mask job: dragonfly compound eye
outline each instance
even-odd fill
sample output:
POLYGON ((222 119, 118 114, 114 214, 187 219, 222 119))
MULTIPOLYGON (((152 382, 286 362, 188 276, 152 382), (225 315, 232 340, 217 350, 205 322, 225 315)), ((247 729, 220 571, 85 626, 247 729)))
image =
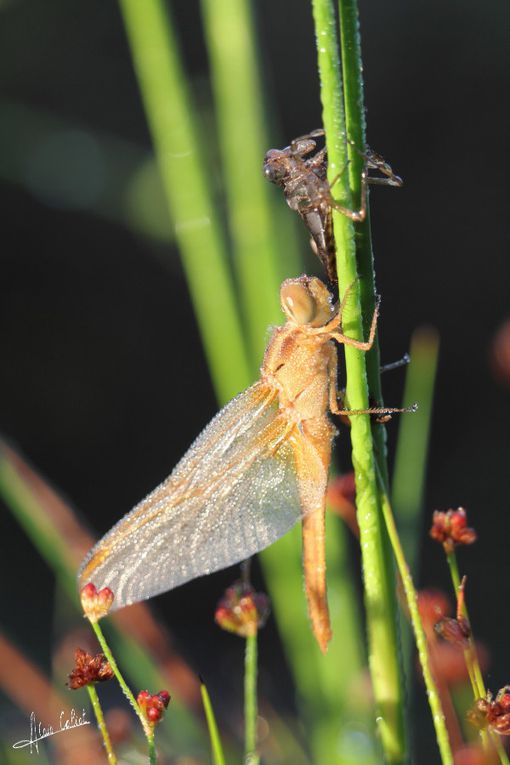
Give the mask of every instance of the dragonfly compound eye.
POLYGON ((272 149, 266 153, 264 160, 263 170, 265 178, 271 182, 277 184, 281 182, 288 174, 288 171, 285 153, 280 150, 272 149))
POLYGON ((283 310, 291 320, 300 325, 310 324, 315 319, 317 311, 317 305, 315 300, 308 288, 302 281, 296 280, 288 280, 281 286, 281 302, 283 310))

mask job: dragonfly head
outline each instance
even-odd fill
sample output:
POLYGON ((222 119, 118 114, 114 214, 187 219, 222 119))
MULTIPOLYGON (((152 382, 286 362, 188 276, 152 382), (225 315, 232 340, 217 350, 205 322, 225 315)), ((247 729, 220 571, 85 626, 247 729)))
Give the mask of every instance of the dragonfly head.
POLYGON ((289 171, 289 159, 288 154, 285 150, 271 149, 265 153, 263 169, 264 175, 266 179, 273 183, 281 185, 284 180, 288 175, 289 171))
POLYGON ((285 280, 282 284, 280 294, 282 310, 290 321, 301 326, 308 325, 312 327, 320 327, 326 324, 333 318, 335 311, 332 302, 332 295, 320 279, 304 275, 297 278, 285 280))

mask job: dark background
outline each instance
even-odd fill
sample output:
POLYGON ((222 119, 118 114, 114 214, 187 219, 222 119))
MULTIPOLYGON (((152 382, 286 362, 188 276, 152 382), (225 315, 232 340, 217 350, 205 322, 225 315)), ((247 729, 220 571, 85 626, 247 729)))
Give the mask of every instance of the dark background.
MULTIPOLYGON (((99 535, 165 476, 217 409, 178 257, 174 245, 146 237, 123 223, 114 194, 121 194, 122 173, 111 179, 107 146, 115 146, 125 158, 149 153, 150 141, 117 5, 97 0, 37 3, 20 0, 2 3, 0 30, 0 186, 2 221, 0 300, 0 428, 69 499, 99 535), (109 208, 96 202, 105 184, 110 190, 109 208), (52 123, 42 140, 39 127, 52 123)), ((442 553, 425 536, 431 510, 464 504, 481 541, 460 559, 469 574, 469 610, 478 635, 492 654, 487 684, 495 690, 510 681, 508 592, 509 387, 491 366, 491 346, 495 333, 509 314, 508 114, 510 6, 505 2, 360 2, 369 141, 406 180, 403 190, 376 190, 371 199, 378 286, 383 299, 380 327, 383 361, 395 360, 407 349, 413 328, 430 323, 441 333, 441 349, 432 431, 419 584, 448 586, 442 553)), ((265 74, 274 109, 273 145, 279 146, 321 124, 310 5, 304 0, 283 3, 265 0, 256 4, 265 74)), ((52 575, 12 519, 3 513, 2 575, 9 584, 9 600, 2 610, 11 636, 43 665, 49 661, 52 575), (29 598, 29 608, 11 608, 29 598)), ((200 670, 202 663, 223 667, 211 616, 216 599, 233 574, 229 571, 188 585, 157 600, 185 656, 200 670)), ((171 4, 181 33, 188 71, 201 98, 207 101, 207 58, 201 34, 199 6, 187 0, 171 4)), ((386 402, 399 404, 403 377, 397 371, 384 379, 386 402)), ((273 626, 261 655, 269 664, 283 661, 273 626)), ((290 704, 286 683, 277 683, 275 706, 290 704)), ((395 421, 389 428, 390 451, 398 432, 395 421)), ((234 672, 224 694, 237 693, 234 672)))

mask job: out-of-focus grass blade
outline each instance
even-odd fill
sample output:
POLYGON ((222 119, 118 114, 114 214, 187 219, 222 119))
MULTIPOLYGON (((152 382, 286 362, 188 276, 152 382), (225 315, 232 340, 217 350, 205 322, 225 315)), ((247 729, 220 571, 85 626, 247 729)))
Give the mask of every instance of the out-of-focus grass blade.
POLYGON ((198 137, 197 118, 192 106, 187 77, 181 63, 178 43, 168 9, 161 0, 120 0, 121 7, 145 110, 179 246, 217 395, 223 403, 252 382, 232 280, 228 268, 225 241, 214 205, 204 158, 198 137))
POLYGON ((213 761, 214 765, 225 765, 225 759, 222 745, 210 697, 205 683, 202 680, 200 686, 203 704, 207 722, 211 745, 213 761))
POLYGON ((264 351, 267 325, 280 321, 279 295, 278 290, 280 281, 278 229, 270 207, 270 188, 262 173, 263 156, 269 147, 264 113, 264 104, 258 64, 256 32, 249 0, 202 0, 204 26, 210 61, 226 193, 233 246, 234 263, 239 279, 242 307, 246 320, 252 354, 258 367, 264 351))
POLYGON ((56 204, 64 209, 77 209, 127 227, 153 239, 172 242, 173 234, 160 176, 153 156, 149 151, 126 140, 36 108, 17 103, 3 102, 0 106, 0 177, 27 190, 47 204, 56 204))
MULTIPOLYGON (((78 611, 79 607, 77 592, 76 573, 80 561, 91 542, 79 525, 71 511, 54 492, 7 447, 0 444, 0 495, 35 547, 55 574, 60 585, 78 611)), ((165 716, 162 726, 167 732, 167 742, 173 751, 190 754, 190 747, 196 746, 198 751, 204 751, 204 733, 193 714, 179 699, 179 686, 160 670, 150 656, 150 648, 141 646, 131 635, 133 630, 129 623, 130 615, 126 609, 108 619, 105 628, 116 656, 137 689, 148 687, 160 689, 172 683, 172 713, 165 716)), ((174 661, 175 676, 188 678, 187 666, 164 646, 164 637, 155 635, 157 627, 146 606, 133 606, 144 610, 138 614, 138 619, 145 619, 152 624, 152 640, 159 643, 158 650, 163 656, 162 664, 169 664, 174 661)), ((186 698, 188 704, 195 704, 186 681, 181 688, 181 697, 186 698)))
POLYGON ((434 329, 427 327, 416 329, 413 335, 410 348, 411 360, 407 371, 404 395, 404 402, 408 403, 416 401, 419 405, 417 412, 412 415, 400 417, 399 430, 393 477, 392 493, 394 510, 398 523, 403 548, 411 571, 415 571, 420 530, 421 514, 426 472, 427 455, 439 345, 439 337, 434 329))

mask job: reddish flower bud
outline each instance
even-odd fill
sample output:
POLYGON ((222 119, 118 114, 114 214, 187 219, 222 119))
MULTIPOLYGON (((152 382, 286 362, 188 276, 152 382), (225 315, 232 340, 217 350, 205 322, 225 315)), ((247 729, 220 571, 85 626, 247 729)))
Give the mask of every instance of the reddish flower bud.
POLYGON ((463 648, 467 647, 471 633, 469 624, 465 618, 456 619, 448 617, 445 617, 434 625, 435 632, 444 640, 453 645, 463 648))
POLYGON ((473 707, 468 713, 467 718, 474 725, 479 728, 484 728, 489 727, 501 735, 510 735, 510 686, 505 686, 499 690, 494 701, 492 694, 488 692, 485 698, 478 699, 473 707))
POLYGON ((435 511, 433 515, 433 522, 430 531, 430 536, 434 539, 442 544, 444 549, 447 554, 451 553, 457 545, 462 544, 464 545, 471 544, 476 541, 477 535, 475 529, 467 527, 467 520, 466 511, 462 508, 455 509, 450 509, 446 512, 435 511))
POLYGON ((85 615, 91 622, 95 623, 101 618, 107 615, 112 605, 114 598, 114 594, 110 588, 106 587, 98 591, 93 583, 89 583, 81 589, 80 595, 82 607, 85 615))
POLYGON ((167 708, 170 700, 170 695, 165 689, 156 694, 152 695, 147 691, 140 691, 137 697, 137 702, 142 712, 149 723, 153 726, 161 721, 163 717, 165 709, 167 708))
POLYGON ((70 689, 77 689, 92 683, 105 681, 113 678, 113 671, 104 654, 100 653, 95 656, 89 654, 81 648, 77 648, 75 652, 75 667, 69 675, 69 680, 68 685, 70 689))
POLYGON ((218 604, 215 614, 215 621, 221 628, 237 634, 242 637, 248 637, 256 634, 258 629, 264 625, 269 614, 269 598, 264 594, 255 592, 251 586, 242 582, 237 582, 226 590, 224 595, 218 604))

